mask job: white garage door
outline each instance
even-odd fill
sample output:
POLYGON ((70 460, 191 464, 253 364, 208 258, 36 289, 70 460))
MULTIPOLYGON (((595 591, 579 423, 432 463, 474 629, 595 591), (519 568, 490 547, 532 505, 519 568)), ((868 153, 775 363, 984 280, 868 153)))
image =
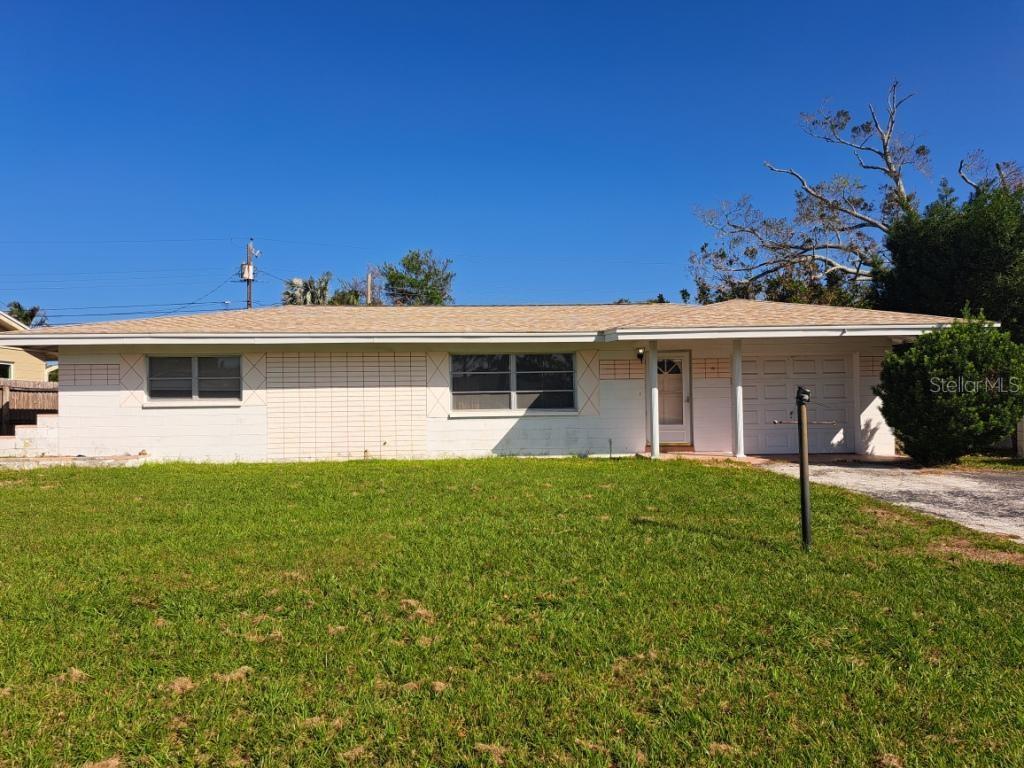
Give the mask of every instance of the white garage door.
POLYGON ((773 421, 790 421, 796 419, 795 396, 797 387, 802 385, 811 390, 809 441, 811 453, 835 453, 852 452, 853 446, 849 426, 853 410, 848 358, 840 356, 782 356, 762 355, 743 358, 744 434, 746 452, 750 454, 793 454, 798 452, 798 435, 796 424, 773 424, 773 421))

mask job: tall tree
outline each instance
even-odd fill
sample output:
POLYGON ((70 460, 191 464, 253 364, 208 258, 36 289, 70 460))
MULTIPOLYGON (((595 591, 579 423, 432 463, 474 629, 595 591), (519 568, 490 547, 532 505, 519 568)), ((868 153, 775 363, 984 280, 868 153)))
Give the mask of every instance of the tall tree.
POLYGON ((374 281, 370 284, 372 294, 367 302, 367 279, 357 277, 340 282, 341 287, 332 294, 329 303, 335 305, 357 306, 364 305, 383 305, 379 281, 374 281))
POLYGON ((913 212, 895 222, 887 235, 886 244, 891 256, 891 267, 878 272, 875 282, 877 296, 875 302, 881 308, 954 316, 960 314, 966 304, 1002 324, 1017 341, 1024 341, 1024 184, 1011 175, 1012 164, 1001 164, 1003 173, 969 181, 973 191, 968 200, 959 203, 950 185, 944 181, 938 199, 920 214, 913 212))
POLYGON ((452 262, 448 259, 441 260, 434 257, 430 249, 422 251, 410 249, 398 264, 384 263, 379 270, 384 281, 383 292, 388 301, 397 306, 430 305, 444 305, 454 303, 452 285, 455 275, 450 268, 452 262))
POLYGON ((909 167, 927 173, 930 151, 914 137, 898 130, 899 111, 912 95, 900 95, 898 82, 891 83, 883 110, 869 104, 866 118, 856 122, 849 110, 825 108, 802 116, 804 129, 809 136, 850 153, 859 171, 873 175, 880 184, 875 194, 859 176, 839 172, 826 181, 813 181, 796 169, 765 162, 768 171, 789 177, 796 184, 794 213, 789 217, 770 217, 755 207, 748 195, 698 214, 715 233, 717 239, 691 255, 691 266, 698 289, 698 299, 705 302, 737 297, 858 305, 868 300, 871 274, 888 259, 883 239, 896 219, 917 207, 914 197, 907 189, 903 175, 909 167))
POLYGON ((282 293, 282 304, 289 305, 328 305, 330 298, 330 286, 333 276, 330 272, 325 272, 319 277, 310 276, 306 279, 296 277, 287 283, 282 293))
POLYGON ((48 323, 46 313, 38 305, 29 307, 24 305, 17 301, 10 301, 7 306, 6 313, 23 324, 30 327, 37 326, 46 326, 48 323))

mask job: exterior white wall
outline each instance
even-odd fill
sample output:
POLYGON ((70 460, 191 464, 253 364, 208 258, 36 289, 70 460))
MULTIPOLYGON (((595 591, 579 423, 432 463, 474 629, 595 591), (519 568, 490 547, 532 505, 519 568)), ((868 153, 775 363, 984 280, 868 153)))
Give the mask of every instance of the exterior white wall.
POLYGON ((859 420, 861 453, 879 456, 893 456, 897 454, 896 438, 881 413, 881 399, 874 394, 872 390, 879 382, 882 361, 886 353, 891 349, 891 345, 880 345, 876 343, 863 345, 859 354, 859 365, 856 373, 859 390, 860 409, 859 420))
MULTIPOLYGON (((448 375, 448 350, 434 349, 429 353, 431 370, 429 415, 427 421, 427 454, 431 456, 550 455, 632 455, 646 448, 644 419, 645 407, 643 370, 636 359, 635 347, 620 346, 577 352, 577 414, 533 414, 511 415, 451 411, 448 375)), ((510 351, 534 351, 518 348, 510 351)))
POLYGON ((264 460, 267 456, 267 422, 265 405, 251 400, 232 404, 203 402, 202 406, 186 405, 168 407, 163 403, 149 404, 145 396, 145 362, 142 354, 82 353, 62 350, 58 416, 58 444, 61 455, 110 456, 144 453, 153 458, 215 461, 264 460))
POLYGON ((277 461, 286 460, 421 457, 426 455, 426 356, 423 351, 381 350, 290 351, 272 350, 266 353, 267 458, 277 461))
MULTIPOLYGON (((179 404, 147 401, 144 353, 84 348, 62 349, 57 445, 62 455, 110 456, 143 453, 157 459, 233 461, 508 455, 629 455, 646 450, 644 372, 631 343, 576 350, 566 347, 420 347, 244 348, 174 349, 175 354, 241 354, 243 358, 243 399, 241 403, 206 402, 179 404), (451 412, 449 352, 534 350, 576 351, 577 412, 568 414, 451 412)), ((662 343, 661 357, 682 349, 691 352, 691 422, 695 451, 731 453, 731 407, 730 342, 662 343)), ((893 455, 896 446, 870 389, 877 380, 877 368, 888 345, 883 340, 744 341, 744 360, 766 354, 842 356, 849 364, 851 392, 854 387, 853 353, 860 355, 856 378, 862 408, 858 418, 862 451, 877 455, 893 455)))

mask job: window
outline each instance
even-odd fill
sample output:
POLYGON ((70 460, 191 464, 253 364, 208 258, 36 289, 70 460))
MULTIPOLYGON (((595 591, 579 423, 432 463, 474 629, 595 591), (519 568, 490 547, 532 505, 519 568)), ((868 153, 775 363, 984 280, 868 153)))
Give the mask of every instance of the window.
POLYGON ((454 410, 571 410, 575 408, 574 353, 569 353, 548 354, 452 355, 451 360, 452 405, 454 410))
POLYGON ((681 374, 681 369, 678 361, 674 360, 659 360, 657 365, 659 374, 681 374))
POLYGON ((148 390, 150 399, 241 399, 240 357, 236 356, 207 356, 203 357, 149 357, 149 368, 148 390))
POLYGON ((0 362, 0 379, 13 379, 13 364, 9 363, 0 362))

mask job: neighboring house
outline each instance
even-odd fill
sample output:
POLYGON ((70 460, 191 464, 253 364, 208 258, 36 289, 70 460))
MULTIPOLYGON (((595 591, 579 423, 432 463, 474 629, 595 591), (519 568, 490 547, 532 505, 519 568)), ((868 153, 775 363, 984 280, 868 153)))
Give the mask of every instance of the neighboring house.
MULTIPOLYGON (((0 379, 16 379, 26 381, 47 381, 47 373, 44 361, 22 349, 10 347, 0 346, 0 379)), ((8 314, 0 311, 0 332, 19 331, 27 330, 27 326, 8 314)))
POLYGON ((60 356, 61 382, 56 453, 90 455, 145 454, 162 459, 217 460, 296 460, 348 458, 513 455, 616 455, 677 450, 741 455, 795 452, 794 397, 798 384, 811 388, 811 451, 893 455, 896 445, 872 392, 884 354, 893 345, 954 321, 949 318, 848 308, 734 300, 706 306, 661 304, 550 306, 351 307, 283 307, 31 329, 2 342, 60 356))

